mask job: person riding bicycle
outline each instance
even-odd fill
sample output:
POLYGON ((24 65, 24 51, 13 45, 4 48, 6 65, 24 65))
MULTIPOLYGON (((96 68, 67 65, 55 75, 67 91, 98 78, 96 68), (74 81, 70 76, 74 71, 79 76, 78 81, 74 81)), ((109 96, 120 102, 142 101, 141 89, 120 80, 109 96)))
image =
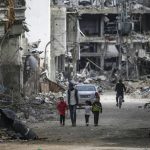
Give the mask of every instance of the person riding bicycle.
POLYGON ((124 84, 123 85, 121 78, 118 83, 117 83, 115 88, 116 94, 116 106, 118 106, 118 100, 119 96, 123 96, 122 97, 124 103, 124 92, 126 92, 126 88, 124 84))

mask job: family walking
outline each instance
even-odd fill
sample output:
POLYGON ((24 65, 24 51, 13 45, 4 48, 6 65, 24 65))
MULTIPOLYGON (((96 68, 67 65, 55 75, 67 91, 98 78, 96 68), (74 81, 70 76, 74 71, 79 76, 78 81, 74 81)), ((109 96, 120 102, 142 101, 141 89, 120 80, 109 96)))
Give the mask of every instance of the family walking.
MULTIPOLYGON (((68 109, 69 109, 70 113, 71 122, 73 127, 77 126, 76 125, 76 111, 78 104, 79 106, 78 99, 78 93, 77 89, 74 88, 74 84, 73 83, 69 83, 69 88, 67 94, 67 98, 68 106, 67 104, 64 100, 64 98, 62 97, 59 98, 59 101, 57 105, 58 112, 60 116, 60 125, 64 126, 65 124, 65 116, 68 109)), ((102 113, 102 106, 100 102, 100 97, 98 93, 95 93, 95 102, 94 100, 93 105, 90 101, 86 101, 85 104, 84 108, 85 116, 85 125, 88 126, 89 126, 89 121, 91 113, 93 113, 94 117, 94 126, 98 126, 99 118, 99 114, 102 113)))

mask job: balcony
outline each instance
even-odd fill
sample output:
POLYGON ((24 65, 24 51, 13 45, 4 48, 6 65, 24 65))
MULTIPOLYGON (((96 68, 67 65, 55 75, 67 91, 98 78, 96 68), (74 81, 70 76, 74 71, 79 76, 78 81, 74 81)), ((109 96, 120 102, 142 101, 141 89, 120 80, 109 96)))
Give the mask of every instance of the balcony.
POLYGON ((117 14, 118 13, 117 8, 118 7, 111 7, 103 8, 91 6, 86 7, 82 6, 80 6, 79 5, 78 10, 79 15, 86 14, 117 14))
POLYGON ((15 20, 25 20, 25 13, 26 7, 18 7, 20 8, 15 8, 15 20))
POLYGON ((0 8, 0 22, 3 21, 1 22, 5 21, 3 22, 8 21, 7 14, 8 9, 6 8, 0 8))
MULTIPOLYGON (((104 38, 105 37, 89 37, 85 36, 87 37, 80 36, 79 42, 82 43, 105 43, 106 41, 104 38)), ((107 40, 108 41, 107 42, 112 44, 116 44, 116 41, 114 37, 113 39, 109 40, 111 39, 107 40)))
MULTIPOLYGON (((25 20, 25 13, 26 7, 22 7, 18 8, 15 8, 15 20, 25 20)), ((8 21, 7 15, 8 9, 6 8, 0 8, 0 21, 5 21, 3 22, 8 21)))
MULTIPOLYGON (((15 13, 15 20, 14 24, 11 28, 10 33, 10 35, 17 35, 22 33, 23 32, 22 25, 22 21, 25 20, 25 13, 26 7, 19 7, 14 9, 15 13), (16 21, 19 21, 20 23, 21 24, 17 23, 16 25, 16 21)), ((6 28, 6 22, 9 22, 9 18, 7 16, 8 12, 8 8, 0 8, 0 37, 1 39, 4 35, 6 31, 5 26, 6 28)))
MULTIPOLYGON (((104 8, 92 6, 85 6, 87 7, 83 6, 78 6, 78 11, 79 15, 88 14, 104 14, 102 15, 111 14, 117 14, 122 12, 122 9, 121 8, 113 7, 104 7, 104 8)), ((143 14, 150 13, 150 8, 144 8, 142 9, 135 9, 131 11, 129 11, 130 13, 135 14, 143 14)))

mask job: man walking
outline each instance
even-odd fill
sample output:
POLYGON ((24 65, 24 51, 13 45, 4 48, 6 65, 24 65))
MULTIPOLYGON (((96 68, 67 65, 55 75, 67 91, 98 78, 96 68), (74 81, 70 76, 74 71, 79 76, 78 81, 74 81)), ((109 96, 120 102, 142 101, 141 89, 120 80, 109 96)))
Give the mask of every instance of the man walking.
POLYGON ((71 122, 72 122, 72 126, 76 126, 76 108, 78 104, 78 100, 77 91, 74 87, 74 85, 71 81, 69 84, 68 95, 68 104, 70 112, 71 122))

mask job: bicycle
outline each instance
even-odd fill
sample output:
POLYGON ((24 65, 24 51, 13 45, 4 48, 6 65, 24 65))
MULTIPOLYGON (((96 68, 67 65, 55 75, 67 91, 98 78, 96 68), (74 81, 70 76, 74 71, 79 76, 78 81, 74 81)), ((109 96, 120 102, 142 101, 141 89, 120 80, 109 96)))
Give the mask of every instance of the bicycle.
POLYGON ((122 96, 119 96, 118 99, 118 106, 120 110, 122 105, 123 100, 122 96))

